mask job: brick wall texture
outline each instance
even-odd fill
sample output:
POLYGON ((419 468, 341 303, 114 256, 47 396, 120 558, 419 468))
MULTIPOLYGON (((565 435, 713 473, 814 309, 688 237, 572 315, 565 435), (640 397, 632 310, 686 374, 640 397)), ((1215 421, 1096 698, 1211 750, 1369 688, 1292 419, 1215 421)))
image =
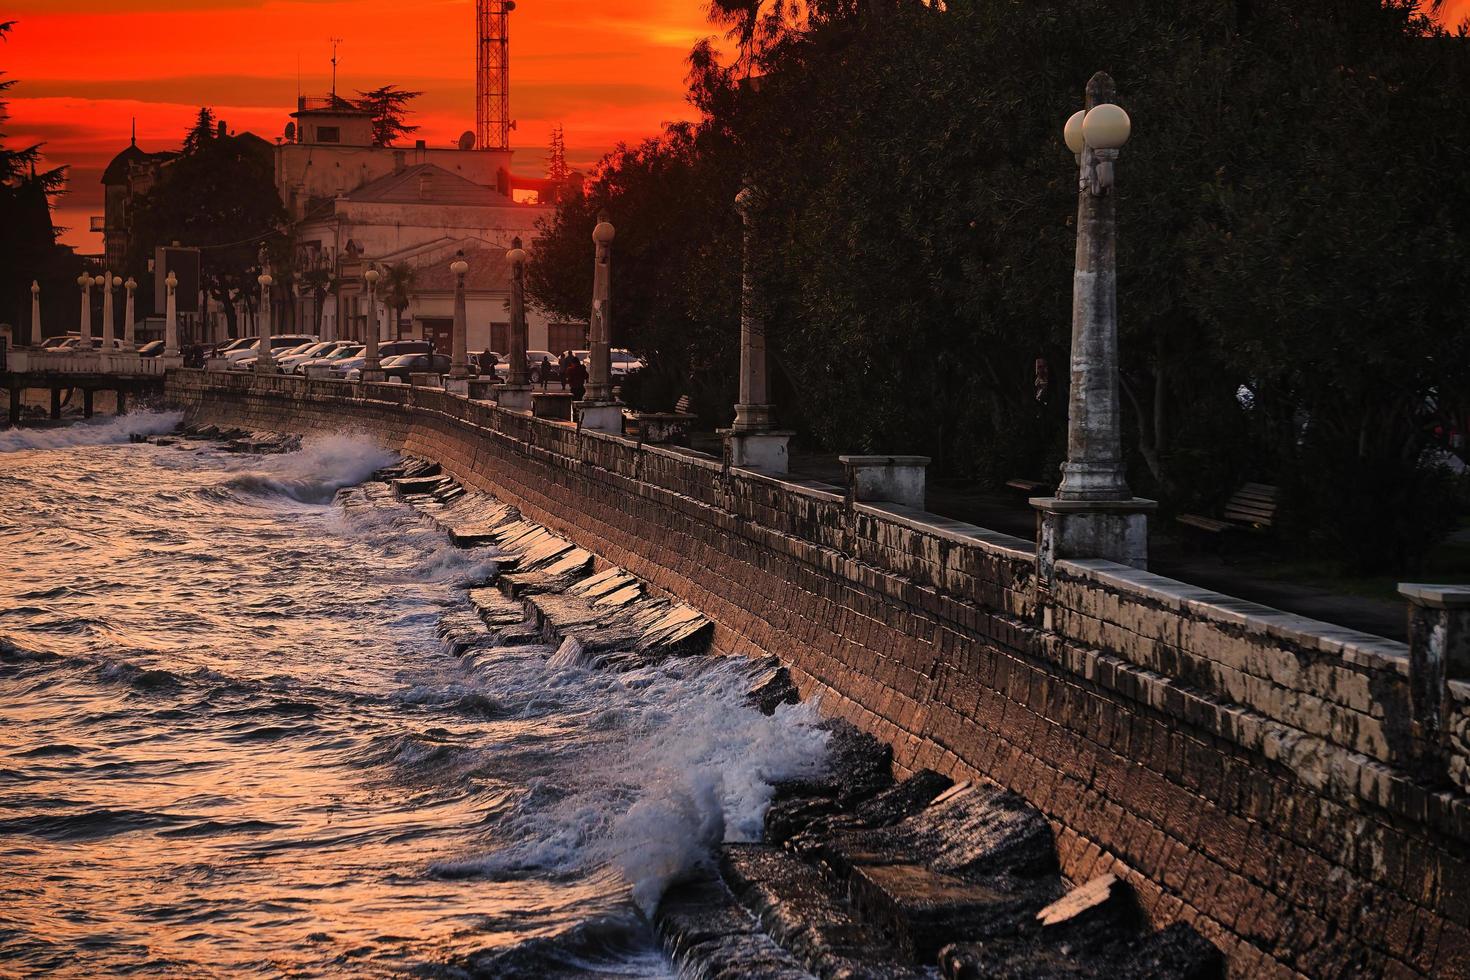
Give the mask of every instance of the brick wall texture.
POLYGON ((483 490, 711 616, 725 653, 776 653, 821 707, 892 743, 900 772, 929 767, 958 778, 985 775, 1025 796, 1051 819, 1067 876, 1079 882, 1109 871, 1133 883, 1152 922, 1189 921, 1227 954, 1232 976, 1470 976, 1470 802, 1465 795, 1466 713, 1459 717, 1459 782, 1415 782, 1407 774, 1426 751, 1408 718, 1407 651, 1400 645, 1269 610, 1107 562, 1061 562, 1050 590, 1036 582, 1033 543, 895 506, 848 504, 841 489, 723 468, 717 460, 509 413, 436 390, 171 371, 168 396, 199 420, 243 428, 295 432, 360 430, 387 446, 437 460, 467 486, 483 490))

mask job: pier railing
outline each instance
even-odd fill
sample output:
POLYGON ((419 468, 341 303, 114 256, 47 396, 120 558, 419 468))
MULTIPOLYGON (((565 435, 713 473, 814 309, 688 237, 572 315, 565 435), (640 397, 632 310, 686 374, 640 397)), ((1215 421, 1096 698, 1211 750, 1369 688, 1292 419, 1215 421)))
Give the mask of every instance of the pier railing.
POLYGON ((19 349, 10 351, 8 371, 14 374, 77 375, 114 375, 122 377, 151 377, 162 379, 167 369, 182 366, 182 359, 178 356, 145 357, 135 352, 96 350, 83 351, 67 350, 56 351, 19 349))

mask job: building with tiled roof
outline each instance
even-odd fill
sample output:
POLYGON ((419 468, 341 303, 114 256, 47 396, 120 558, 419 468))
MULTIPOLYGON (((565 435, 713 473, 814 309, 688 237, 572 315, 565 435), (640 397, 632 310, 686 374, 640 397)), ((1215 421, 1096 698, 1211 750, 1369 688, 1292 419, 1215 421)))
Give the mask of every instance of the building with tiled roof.
MULTIPOLYGON (((551 214, 552 205, 539 203, 510 173, 511 150, 474 150, 464 141, 453 147, 431 147, 421 140, 412 148, 371 146, 371 130, 358 111, 338 100, 302 100, 275 152, 277 184, 284 205, 293 218, 297 269, 331 277, 330 287, 318 311, 315 291, 302 290, 297 322, 321 324, 322 336, 360 338, 374 321, 385 338, 431 339, 447 350, 453 285, 448 265, 461 249, 471 266, 468 285, 469 345, 481 350, 503 334, 508 320, 509 273, 502 256, 516 236, 532 251, 537 222, 551 214), (370 316, 362 273, 372 266, 384 271, 396 265, 412 269, 414 285, 408 307, 399 315, 379 302, 375 318, 370 316)), ((527 311, 532 348, 549 349, 554 340, 578 339, 564 347, 580 347, 581 327, 551 324, 533 311, 527 311)))

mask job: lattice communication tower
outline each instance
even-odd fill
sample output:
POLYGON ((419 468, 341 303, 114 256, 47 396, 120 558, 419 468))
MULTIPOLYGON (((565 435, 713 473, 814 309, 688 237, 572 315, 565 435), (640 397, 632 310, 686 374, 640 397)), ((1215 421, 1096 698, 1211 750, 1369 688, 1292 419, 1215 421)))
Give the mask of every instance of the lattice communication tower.
POLYGON ((509 112, 508 14, 515 9, 515 0, 476 0, 477 30, 477 121, 476 144, 482 150, 509 149, 509 131, 513 126, 509 112))

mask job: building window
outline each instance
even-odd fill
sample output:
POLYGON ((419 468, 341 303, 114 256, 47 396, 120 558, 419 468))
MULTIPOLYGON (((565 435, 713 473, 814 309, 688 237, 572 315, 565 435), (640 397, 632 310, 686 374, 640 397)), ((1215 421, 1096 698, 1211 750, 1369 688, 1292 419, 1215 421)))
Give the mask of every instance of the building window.
POLYGON ((317 141, 321 143, 340 143, 340 127, 334 126, 318 126, 316 131, 317 133, 317 141))
POLYGON ((490 349, 499 354, 504 354, 508 352, 510 347, 510 323, 492 322, 491 326, 490 349))

